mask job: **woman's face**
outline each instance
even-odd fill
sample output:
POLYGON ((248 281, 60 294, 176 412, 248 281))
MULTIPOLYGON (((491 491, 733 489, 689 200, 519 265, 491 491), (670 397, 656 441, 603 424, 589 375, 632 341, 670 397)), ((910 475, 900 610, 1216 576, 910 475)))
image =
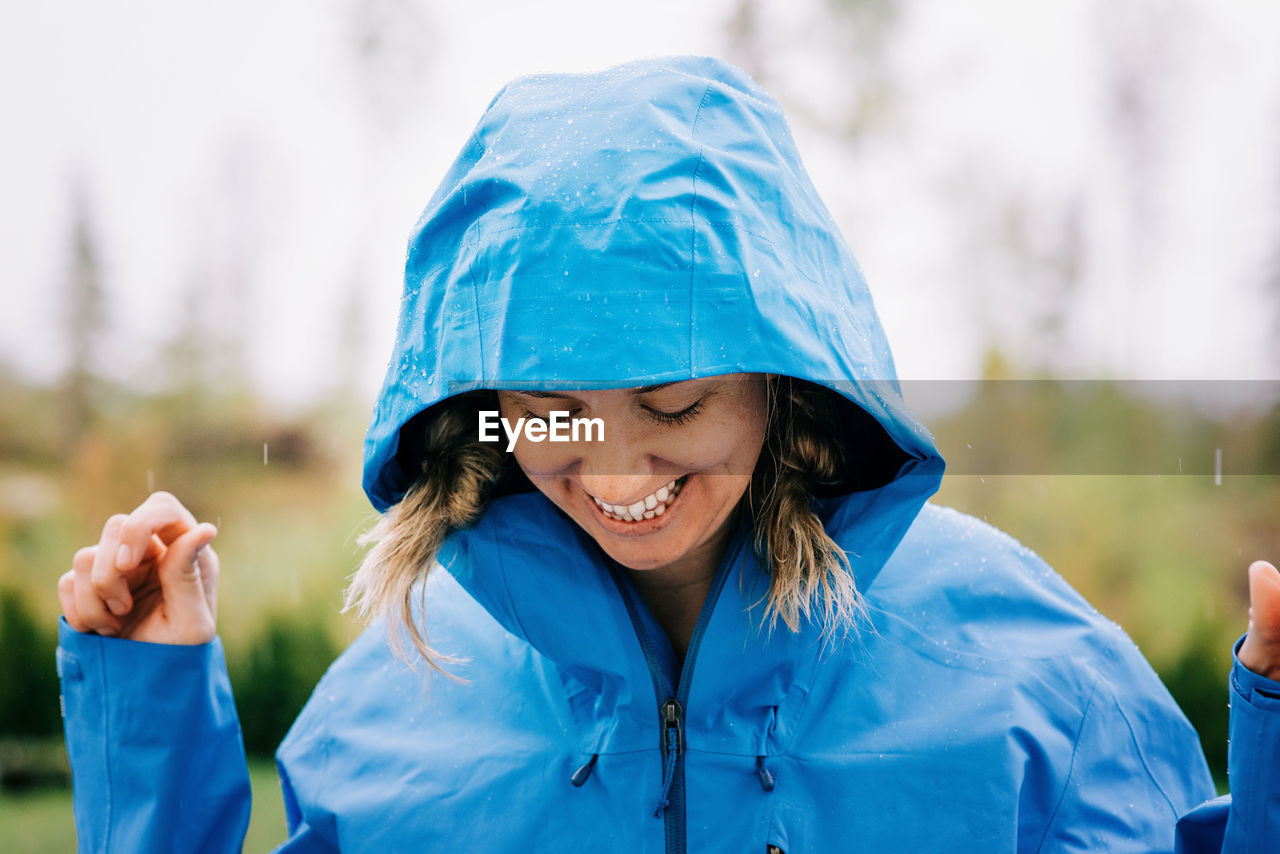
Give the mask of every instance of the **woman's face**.
POLYGON ((552 411, 569 411, 569 418, 595 418, 603 422, 603 441, 580 440, 567 442, 531 441, 521 434, 512 451, 520 467, 536 487, 589 534, 613 560, 636 571, 680 567, 684 573, 713 572, 730 530, 730 516, 749 484, 765 438, 767 418, 764 375, 733 374, 637 388, 579 391, 498 391, 501 416, 514 426, 519 417, 547 420, 552 411))

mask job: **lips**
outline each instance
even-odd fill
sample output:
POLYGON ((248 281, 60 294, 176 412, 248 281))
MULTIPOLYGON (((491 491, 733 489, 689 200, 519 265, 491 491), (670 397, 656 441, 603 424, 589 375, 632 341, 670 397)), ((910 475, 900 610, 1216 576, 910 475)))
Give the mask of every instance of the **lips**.
POLYGON ((634 523, 655 518, 662 515, 678 496, 688 475, 671 481, 643 498, 629 505, 617 505, 606 502, 594 496, 591 497, 603 514, 608 518, 618 521, 634 523))

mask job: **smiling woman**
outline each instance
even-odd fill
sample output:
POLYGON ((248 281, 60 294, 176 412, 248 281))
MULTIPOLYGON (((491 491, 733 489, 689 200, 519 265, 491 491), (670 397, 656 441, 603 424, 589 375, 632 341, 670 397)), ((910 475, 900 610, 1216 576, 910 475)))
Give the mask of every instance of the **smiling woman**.
MULTIPOLYGON (((929 503, 944 469, 931 435, 906 407, 866 283, 807 177, 776 103, 740 71, 709 58, 640 61, 595 75, 521 78, 499 93, 421 218, 410 242, 397 344, 365 439, 364 487, 381 516, 364 541, 372 545, 348 587, 348 603, 379 621, 334 662, 277 753, 289 824, 283 851, 830 852, 835 850, 969 852, 1258 850, 1280 837, 1273 758, 1280 752, 1280 629, 1280 590, 1272 567, 1256 564, 1255 620, 1232 667, 1232 801, 1218 802, 1195 734, 1132 642, 1030 551, 979 521, 929 503), (558 413, 603 424, 601 441, 512 441, 551 433, 558 413), (507 446, 480 433, 482 411, 506 419, 507 446)), ((59 585, 65 614, 60 659, 83 850, 236 852, 249 804, 238 728, 216 637, 214 531, 163 494, 109 524, 59 585)))
MULTIPOLYGON (((349 602, 372 614, 398 609, 415 646, 429 662, 436 656, 412 615, 412 596, 423 566, 431 564, 449 529, 422 525, 448 507, 454 526, 482 515, 490 494, 479 482, 495 483, 497 493, 521 488, 510 481, 532 485, 594 540, 604 554, 624 568, 680 656, 684 653, 734 527, 742 523, 755 532, 756 558, 774 564, 764 618, 771 626, 780 618, 794 631, 817 589, 827 632, 848 630, 859 607, 848 560, 815 514, 808 497, 835 479, 845 454, 833 437, 838 404, 814 385, 782 376, 738 373, 624 389, 576 390, 499 390, 496 395, 504 420, 547 420, 555 410, 607 424, 605 440, 511 446, 506 460, 471 441, 465 427, 474 408, 492 404, 491 393, 462 395, 431 416, 430 427, 420 441, 405 441, 406 458, 420 460, 421 475, 402 501, 363 539, 374 544, 348 592, 349 602), (463 473, 467 470, 486 472, 474 481, 463 473)), ((849 410, 849 422, 862 425, 861 442, 891 464, 898 459, 881 433, 849 410)))
MULTIPOLYGON (((514 450, 516 462, 535 487, 589 534, 610 557, 632 570, 644 570, 668 584, 705 592, 728 540, 732 514, 745 493, 764 444, 767 417, 763 377, 730 375, 664 385, 651 390, 629 389, 578 392, 565 403, 605 421, 607 440, 597 444, 571 444, 563 448, 525 445, 514 450), (668 493, 660 500, 658 490, 668 493)), ((526 410, 537 403, 519 392, 499 392, 503 412, 526 410)), ((688 606, 695 620, 702 603, 696 595, 688 606)), ((679 632, 686 637, 693 630, 691 622, 679 632)))

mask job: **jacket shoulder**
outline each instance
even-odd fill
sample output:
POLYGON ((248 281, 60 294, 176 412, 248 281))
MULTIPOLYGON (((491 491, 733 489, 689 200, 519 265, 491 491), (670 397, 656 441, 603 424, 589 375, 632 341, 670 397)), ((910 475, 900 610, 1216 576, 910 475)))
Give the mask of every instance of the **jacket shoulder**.
POLYGON ((927 503, 867 593, 871 605, 908 619, 926 636, 947 641, 950 648, 1006 658, 1058 658, 1066 654, 1094 654, 1113 647, 1118 642, 1138 653, 1119 626, 1101 614, 1036 553, 1005 533, 982 521, 954 509, 927 503))
POLYGON ((1118 720, 1124 720, 1142 746, 1158 742, 1160 731, 1179 730, 1195 745, 1194 733, 1151 666, 1122 628, 1096 610, 1039 556, 1008 535, 982 521, 952 509, 927 504, 866 595, 882 641, 907 652, 927 670, 942 670, 960 680, 960 672, 994 678, 1048 707, 1061 705, 1068 718, 1084 712, 1095 696, 1109 696, 1118 720))
POLYGON ((518 693, 528 700, 547 693, 540 689, 552 666, 525 642, 506 631, 439 566, 421 586, 421 607, 414 610, 420 625, 429 627, 428 641, 438 654, 439 670, 422 659, 405 636, 402 653, 393 648, 386 622, 382 618, 372 623, 330 666, 280 747, 278 757, 296 757, 319 746, 332 755, 337 744, 350 745, 366 735, 372 738, 393 731, 428 731, 438 734, 467 729, 473 738, 487 729, 509 727, 510 719, 501 715, 501 696, 518 693))
POLYGON ((1024 799, 1038 792, 1035 813, 1052 819, 1050 834, 1104 834, 1087 817, 1122 809, 1135 839, 1158 839, 1170 834, 1177 817, 1212 795, 1213 789, 1196 734, 1150 666, 1122 628, 1100 613, 1032 550, 985 522, 952 509, 927 504, 866 594, 876 628, 877 659, 886 671, 915 673, 923 691, 947 696, 946 715, 951 722, 968 717, 979 732, 987 716, 1003 736, 1005 725, 1036 744, 1030 755, 1043 767, 1027 772, 1041 783, 1023 790, 1024 799), (1121 780, 1110 780, 1116 768, 1125 769, 1121 780))
POLYGON ((329 668, 277 751, 276 760, 285 788, 290 827, 320 828, 334 838, 366 840, 370 850, 401 850, 405 838, 425 838, 450 818, 441 810, 479 810, 491 790, 516 790, 521 765, 501 758, 519 755, 537 767, 571 763, 574 729, 561 699, 547 688, 560 678, 552 665, 525 642, 508 633, 439 566, 422 586, 423 604, 417 616, 430 629, 429 642, 442 656, 439 671, 420 659, 409 644, 402 659, 391 646, 384 622, 374 622, 329 668))

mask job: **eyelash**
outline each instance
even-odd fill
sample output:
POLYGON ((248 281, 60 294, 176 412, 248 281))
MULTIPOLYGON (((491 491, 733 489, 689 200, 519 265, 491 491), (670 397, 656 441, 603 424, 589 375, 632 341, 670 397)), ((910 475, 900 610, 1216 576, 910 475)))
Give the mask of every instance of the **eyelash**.
POLYGON ((645 407, 646 411, 656 420, 665 424, 683 425, 689 423, 702 411, 702 403, 700 399, 688 407, 677 412, 669 413, 645 407))

